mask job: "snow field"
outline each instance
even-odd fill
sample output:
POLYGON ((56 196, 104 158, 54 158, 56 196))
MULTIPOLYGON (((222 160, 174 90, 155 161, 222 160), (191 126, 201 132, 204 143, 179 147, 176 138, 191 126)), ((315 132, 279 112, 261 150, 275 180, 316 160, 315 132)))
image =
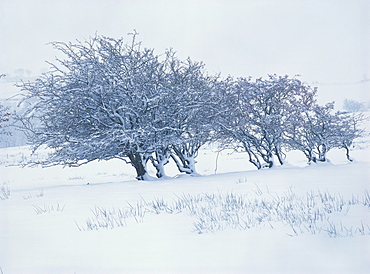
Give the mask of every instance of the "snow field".
MULTIPOLYGON (((3 273, 344 273, 367 273, 370 263, 368 256, 370 249, 369 231, 370 221, 369 198, 370 182, 368 150, 354 150, 353 155, 357 162, 347 163, 342 151, 334 151, 328 154, 332 164, 303 166, 304 158, 297 154, 296 160, 285 167, 256 171, 249 165, 244 155, 221 151, 216 169, 216 152, 211 147, 201 150, 198 161, 198 172, 207 176, 192 177, 184 176, 174 179, 136 182, 133 168, 120 161, 94 162, 78 168, 21 168, 7 165, 16 163, 23 157, 28 157, 26 148, 1 149, 0 214, 0 268, 3 273), (120 226, 115 221, 125 214, 120 226)), ((175 165, 166 172, 171 176, 176 176, 175 165)))

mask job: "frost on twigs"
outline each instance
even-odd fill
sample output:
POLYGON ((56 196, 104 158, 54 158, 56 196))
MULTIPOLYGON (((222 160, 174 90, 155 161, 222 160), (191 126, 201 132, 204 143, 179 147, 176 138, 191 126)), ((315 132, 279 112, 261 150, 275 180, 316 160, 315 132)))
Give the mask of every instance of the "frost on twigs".
MULTIPOLYGON (((97 35, 83 42, 78 41, 74 43, 54 42, 50 44, 65 57, 50 63, 50 70, 34 81, 19 84, 23 94, 15 120, 18 127, 24 131, 35 150, 45 145, 51 152, 46 160, 38 160, 32 163, 47 166, 57 165, 78 166, 97 160, 120 159, 135 168, 137 180, 148 180, 148 164, 155 166, 157 178, 166 178, 165 167, 170 160, 174 161, 180 173, 196 174, 196 158, 201 147, 207 143, 218 142, 236 150, 240 149, 247 153, 250 161, 258 170, 285 164, 286 152, 290 150, 301 150, 310 162, 325 162, 327 153, 333 148, 345 148, 347 160, 352 161, 349 153, 353 140, 361 135, 362 131, 359 127, 362 117, 360 113, 333 113, 334 104, 318 105, 316 101, 317 89, 306 85, 296 77, 268 75, 268 79, 245 77, 235 79, 230 76, 223 80, 219 75, 209 76, 203 63, 190 59, 180 60, 172 49, 161 55, 155 54, 153 49, 143 47, 137 40, 138 33, 134 32, 128 42, 122 38, 116 39, 97 35)), ((0 122, 9 119, 0 112, 0 122)))
POLYGON ((78 166, 96 160, 121 159, 135 168, 138 180, 148 180, 147 169, 148 163, 152 163, 157 170, 157 178, 166 177, 164 167, 171 157, 177 160, 179 171, 189 174, 195 172, 194 161, 200 146, 211 140, 213 133, 209 120, 216 115, 218 101, 215 95, 217 77, 207 76, 203 63, 193 61, 189 58, 185 60, 179 60, 171 49, 160 57, 154 53, 153 49, 144 48, 137 40, 137 32, 132 34, 132 41, 127 43, 123 38, 115 39, 103 36, 95 36, 84 42, 69 43, 53 42, 52 46, 64 55, 64 59, 57 59, 57 63, 50 63, 52 69, 33 82, 25 82, 19 85, 22 90, 24 98, 21 102, 17 117, 18 126, 27 134, 29 142, 33 144, 35 150, 44 145, 51 149, 48 158, 33 163, 49 166, 55 165, 78 166))

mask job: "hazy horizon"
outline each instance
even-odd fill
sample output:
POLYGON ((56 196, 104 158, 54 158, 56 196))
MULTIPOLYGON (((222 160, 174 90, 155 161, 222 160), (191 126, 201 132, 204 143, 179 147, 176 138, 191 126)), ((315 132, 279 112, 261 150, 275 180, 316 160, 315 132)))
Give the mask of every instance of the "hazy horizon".
MULTIPOLYGON (((119 38, 136 29, 144 47, 154 48, 157 54, 162 54, 166 48, 173 48, 181 59, 189 56, 195 60, 204 62, 209 73, 214 74, 240 76, 265 77, 269 74, 288 75, 292 77, 299 74, 301 80, 310 85, 319 87, 319 98, 322 102, 336 100, 340 105, 345 98, 368 102, 370 87, 370 28, 370 4, 367 0, 307 1, 282 0, 216 1, 207 0, 199 1, 171 1, 167 0, 149 1, 112 1, 88 0, 78 1, 67 0, 58 2, 42 0, 29 1, 25 0, 2 0, 0 4, 0 49, 1 55, 0 72, 13 76, 21 73, 20 69, 24 69, 24 76, 36 77, 50 68, 46 61, 55 62, 55 56, 59 53, 46 43, 54 41, 73 42, 77 39, 82 41, 96 34, 119 38)), ((2 99, 9 92, 2 90, 2 99)))

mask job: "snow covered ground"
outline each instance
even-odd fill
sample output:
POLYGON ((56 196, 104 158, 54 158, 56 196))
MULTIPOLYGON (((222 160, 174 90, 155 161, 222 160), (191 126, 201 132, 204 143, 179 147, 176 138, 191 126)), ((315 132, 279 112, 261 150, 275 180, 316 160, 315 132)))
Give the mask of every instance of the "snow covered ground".
MULTIPOLYGON (((118 160, 95 162, 76 168, 53 167, 49 168, 21 168, 14 165, 29 157, 28 147, 0 149, 0 273, 242 273, 370 273, 370 175, 369 142, 358 143, 352 155, 357 161, 353 163, 346 162, 344 152, 335 150, 329 153, 332 164, 305 166, 305 160, 299 152, 290 152, 288 166, 258 171, 249 165, 245 155, 223 150, 218 156, 213 147, 202 149, 198 159, 197 171, 203 176, 195 177, 182 176, 173 179, 150 181, 135 181, 133 168, 118 160)), ((168 175, 176 176, 175 166, 171 164, 168 175)))

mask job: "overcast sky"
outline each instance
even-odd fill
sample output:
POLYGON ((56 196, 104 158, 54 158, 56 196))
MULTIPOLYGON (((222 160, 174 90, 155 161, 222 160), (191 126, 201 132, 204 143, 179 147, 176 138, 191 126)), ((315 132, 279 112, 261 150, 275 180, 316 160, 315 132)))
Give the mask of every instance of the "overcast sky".
POLYGON ((203 61, 211 74, 220 72, 222 76, 232 75, 239 76, 265 77, 273 73, 292 76, 300 74, 300 79, 319 88, 319 98, 323 101, 336 100, 340 105, 345 97, 368 102, 370 89, 370 0, 193 0, 123 0, 119 1, 109 0, 0 0, 0 73, 11 75, 18 69, 30 70, 33 76, 37 76, 49 67, 45 61, 54 61, 57 52, 47 43, 53 41, 67 41, 83 40, 95 35, 95 33, 116 38, 127 37, 127 33, 136 29, 144 46, 155 49, 158 54, 171 47, 178 52, 180 58, 190 57, 195 60, 203 61))

